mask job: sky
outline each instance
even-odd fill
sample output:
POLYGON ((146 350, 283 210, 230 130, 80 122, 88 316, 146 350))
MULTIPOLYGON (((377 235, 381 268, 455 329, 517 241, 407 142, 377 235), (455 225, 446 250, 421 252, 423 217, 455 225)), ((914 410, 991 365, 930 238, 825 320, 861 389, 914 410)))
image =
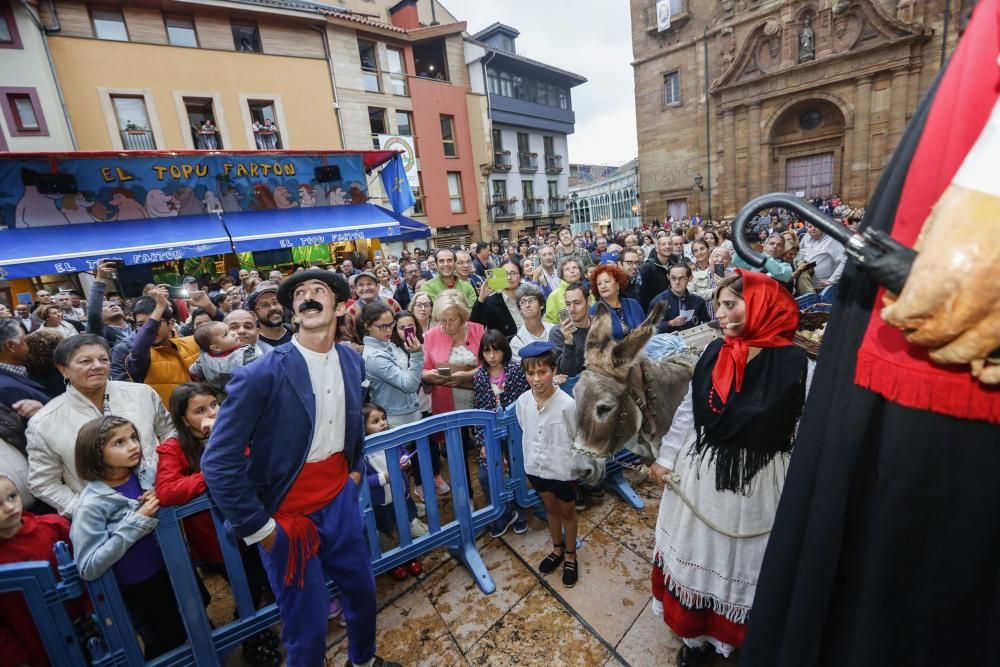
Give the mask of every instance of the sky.
POLYGON ((470 35, 498 21, 521 31, 515 45, 519 54, 585 76, 589 81, 571 90, 575 119, 575 133, 569 136, 569 162, 619 165, 637 156, 630 22, 628 0, 440 0, 450 13, 467 23, 470 35))

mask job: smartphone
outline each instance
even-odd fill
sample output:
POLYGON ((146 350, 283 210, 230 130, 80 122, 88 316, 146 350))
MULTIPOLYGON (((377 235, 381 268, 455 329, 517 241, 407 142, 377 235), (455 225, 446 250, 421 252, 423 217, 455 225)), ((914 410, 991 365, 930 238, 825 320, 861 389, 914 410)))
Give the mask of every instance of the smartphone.
POLYGON ((451 368, 447 366, 441 366, 436 369, 438 373, 449 378, 451 374, 451 368))
POLYGON ((495 291, 500 291, 507 288, 508 284, 506 272, 503 268, 492 268, 487 270, 487 281, 490 288, 495 291))
POLYGON ((558 314, 560 321, 569 320, 569 313, 568 309, 564 307, 564 308, 559 309, 558 314))
POLYGON ((724 264, 720 263, 716 263, 714 266, 714 271, 717 276, 721 277, 725 277, 725 268, 724 264))
POLYGON ((180 287, 168 286, 168 294, 171 299, 188 299, 190 296, 188 289, 184 287, 180 287))
POLYGON ((804 270, 811 270, 815 268, 817 264, 817 262, 813 261, 809 262, 804 265, 804 270))
POLYGON ((410 340, 411 338, 416 339, 416 329, 414 325, 404 327, 404 340, 410 340))
POLYGON ((114 268, 121 268, 125 266, 123 258, 102 258, 98 260, 98 263, 105 263, 109 265, 114 268))

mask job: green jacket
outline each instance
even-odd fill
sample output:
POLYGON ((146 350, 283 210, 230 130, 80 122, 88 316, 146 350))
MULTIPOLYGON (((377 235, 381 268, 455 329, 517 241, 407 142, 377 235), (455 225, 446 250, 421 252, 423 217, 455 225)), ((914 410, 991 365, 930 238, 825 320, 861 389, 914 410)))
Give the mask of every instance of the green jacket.
MULTIPOLYGON (((424 283, 421 290, 433 299, 436 300, 439 295, 448 288, 440 276, 437 276, 424 283)), ((469 281, 461 279, 456 276, 454 288, 463 293, 467 299, 470 310, 478 298, 478 294, 469 281)))
MULTIPOLYGON (((565 280, 561 280, 559 286, 551 292, 546 301, 543 321, 559 325, 559 311, 566 307, 565 296, 565 292, 569 285, 565 280)), ((588 294, 588 304, 592 305, 594 301, 592 296, 588 294)))

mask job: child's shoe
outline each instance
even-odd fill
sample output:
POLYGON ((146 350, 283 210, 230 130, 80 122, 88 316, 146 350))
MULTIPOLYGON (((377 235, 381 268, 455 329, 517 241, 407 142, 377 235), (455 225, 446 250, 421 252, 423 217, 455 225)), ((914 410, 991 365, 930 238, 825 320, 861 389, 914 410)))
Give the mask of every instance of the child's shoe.
POLYGON ((426 517, 426 508, 425 503, 413 501, 416 508, 416 513, 418 518, 422 518, 426 517))
POLYGON ((450 493, 450 487, 443 479, 441 475, 435 475, 434 479, 436 488, 438 495, 444 495, 450 493))
POLYGON ((428 528, 419 518, 415 518, 410 522, 409 527, 411 538, 416 538, 428 534, 428 528))
POLYGON ((417 576, 423 573, 422 565, 419 561, 415 559, 407 565, 407 569, 412 576, 417 576))
POLYGON ((563 562, 564 556, 565 546, 562 544, 558 545, 554 545, 554 550, 540 562, 538 569, 543 574, 548 574, 554 571, 559 564, 563 562), (559 553, 555 553, 558 548, 559 553))
MULTIPOLYGON (((576 560, 565 560, 563 563, 562 583, 568 588, 572 588, 578 582, 578 564, 576 560)), ((575 555, 576 552, 564 551, 565 555, 575 555)))
POLYGON ((400 565, 390 571, 391 576, 397 581, 402 581, 406 579, 408 575, 408 572, 405 566, 400 565))
POLYGON ((490 530, 491 537, 498 538, 505 534, 509 527, 510 527, 517 521, 517 514, 513 511, 508 509, 503 515, 496 520, 490 530))
POLYGON ((513 525, 514 534, 523 534, 527 532, 528 528, 526 515, 523 511, 517 510, 516 512, 516 518, 513 525))
POLYGON ((339 616, 342 612, 342 605, 338 597, 333 597, 330 602, 328 612, 328 620, 333 619, 339 616))

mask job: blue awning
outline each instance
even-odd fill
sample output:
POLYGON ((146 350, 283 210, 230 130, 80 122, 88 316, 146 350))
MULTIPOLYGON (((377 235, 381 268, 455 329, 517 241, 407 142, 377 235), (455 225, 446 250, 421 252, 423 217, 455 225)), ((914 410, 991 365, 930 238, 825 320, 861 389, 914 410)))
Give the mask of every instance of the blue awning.
POLYGON ((47 274, 57 274, 92 270, 100 258, 114 257, 123 259, 126 265, 146 264, 234 252, 256 251, 375 238, 394 240, 410 240, 429 237, 429 226, 374 204, 364 204, 309 208, 277 209, 224 214, 225 226, 216 214, 72 225, 63 225, 0 231, 0 279, 24 278, 47 274))
POLYGON ((369 239, 408 240, 427 237, 431 234, 428 226, 374 204, 360 204, 325 207, 277 209, 225 214, 225 222, 237 252, 257 251, 369 239))
POLYGON ((0 230, 0 279, 25 278, 47 274, 57 274, 92 270, 99 259, 110 257, 121 258, 126 265, 145 264, 233 252, 230 240, 218 216, 209 215, 162 218, 16 229, 0 230))

